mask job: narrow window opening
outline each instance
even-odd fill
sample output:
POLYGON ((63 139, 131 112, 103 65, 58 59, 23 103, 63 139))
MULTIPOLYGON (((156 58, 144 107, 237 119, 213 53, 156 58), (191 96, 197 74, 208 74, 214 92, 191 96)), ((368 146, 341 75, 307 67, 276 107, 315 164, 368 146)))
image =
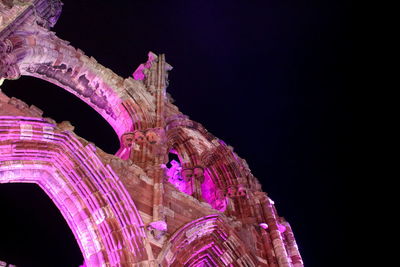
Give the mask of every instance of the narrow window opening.
POLYGON ((175 153, 171 151, 170 151, 168 155, 168 163, 165 165, 169 168, 173 167, 172 166, 172 161, 174 161, 180 164, 179 156, 175 153))

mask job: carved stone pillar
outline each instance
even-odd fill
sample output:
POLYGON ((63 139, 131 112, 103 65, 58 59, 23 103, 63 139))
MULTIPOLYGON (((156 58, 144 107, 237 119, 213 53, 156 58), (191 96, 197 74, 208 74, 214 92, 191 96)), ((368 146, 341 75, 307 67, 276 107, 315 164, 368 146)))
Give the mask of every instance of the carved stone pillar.
MULTIPOLYGON (((168 154, 165 133, 162 128, 151 128, 144 130, 138 130, 134 132, 130 132, 123 135, 121 147, 117 154, 117 155, 123 159, 129 159, 142 168, 150 178, 152 178, 154 182, 153 207, 153 219, 154 225, 165 225, 165 218, 163 200, 164 189, 163 184, 165 172, 161 166, 168 162, 168 154)), ((150 232, 153 233, 155 239, 160 239, 166 230, 164 228, 156 227, 150 232)))
POLYGON ((271 239, 267 231, 267 230, 262 228, 261 230, 262 238, 265 249, 267 259, 269 266, 270 267, 278 267, 277 261, 275 256, 273 252, 273 247, 271 239))
POLYGON ((270 200, 266 195, 261 201, 263 210, 265 215, 266 222, 268 226, 269 231, 271 240, 276 257, 279 267, 290 267, 292 266, 290 262, 282 236, 276 216, 275 209, 274 211, 273 205, 270 200))

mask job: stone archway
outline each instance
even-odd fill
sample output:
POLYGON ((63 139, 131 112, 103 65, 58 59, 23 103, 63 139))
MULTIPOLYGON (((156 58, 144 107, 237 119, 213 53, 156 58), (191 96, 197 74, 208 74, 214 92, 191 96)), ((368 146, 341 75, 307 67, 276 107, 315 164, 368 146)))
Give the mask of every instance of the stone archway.
POLYGON ((248 251, 232 226, 230 226, 228 221, 218 214, 215 214, 202 217, 187 224, 182 227, 171 236, 158 257, 158 262, 163 266, 255 266, 261 266, 256 258, 248 251))
MULTIPOLYGON (((186 168, 192 169, 199 166, 204 170, 204 176, 202 184, 196 186, 201 187, 203 200, 207 202, 214 208, 220 211, 225 211, 227 207, 227 198, 231 198, 233 204, 233 199, 241 198, 242 206, 247 206, 248 198, 251 191, 257 191, 261 190, 261 185, 252 174, 245 160, 241 159, 233 150, 234 149, 207 131, 200 123, 191 120, 186 116, 182 115, 178 115, 170 118, 167 122, 166 130, 169 148, 177 152, 183 169, 186 168)), ((246 216, 253 216, 250 211, 246 211, 246 216)), ((231 212, 236 213, 232 210, 231 208, 231 212)))
POLYGON ((59 0, 0 1, 0 8, 7 5, 7 9, 0 9, 5 19, 0 19, 0 85, 4 79, 16 79, 23 75, 36 77, 55 84, 73 94, 93 108, 108 121, 122 141, 121 147, 116 155, 121 158, 115 165, 121 179, 114 172, 110 165, 117 158, 99 151, 95 146, 74 135, 68 128, 41 118, 41 112, 15 99, 8 99, 0 93, 0 108, 5 102, 12 111, 0 109, 0 183, 36 183, 50 196, 65 218, 79 244, 87 266, 152 266, 159 264, 166 266, 257 266, 266 254, 270 263, 277 261, 280 267, 299 266, 303 265, 290 229, 281 234, 278 225, 284 223, 284 219, 279 217, 271 200, 261 190, 260 184, 250 171, 245 161, 238 157, 228 145, 211 135, 200 125, 186 118, 172 102, 166 93, 170 66, 166 63, 164 55, 149 54, 149 60, 135 71, 134 78, 123 79, 48 30, 58 18, 61 7, 59 0), (167 156, 171 148, 179 154, 184 169, 179 178, 188 182, 194 177, 196 189, 193 199, 181 194, 165 181, 167 156), (224 211, 224 215, 212 215, 216 210, 209 211, 209 206, 203 202, 203 183, 211 196, 205 200, 220 211, 224 211), (262 234, 264 244, 253 245, 259 235, 260 223, 269 229, 262 234), (146 221, 148 239, 142 219, 146 221), (226 200, 227 208, 219 203, 226 200), (254 242, 248 241, 247 232, 254 242), (140 209, 141 216, 131 198, 140 209))
POLYGON ((41 267, 57 265, 59 267, 78 267, 85 261, 80 248, 69 226, 58 208, 44 190, 34 183, 4 183, 0 185, 0 212, 2 221, 0 229, 0 262, 5 261, 9 263, 10 267, 17 266, 22 266, 41 267))
POLYGON ((80 247, 87 266, 104 266, 108 263, 112 266, 132 266, 148 260, 152 258, 151 251, 148 247, 141 218, 131 198, 119 179, 110 167, 104 164, 96 153, 96 148, 90 144, 85 146, 71 133, 60 129, 40 118, 0 116, 0 183, 35 183, 41 187, 57 206, 71 229, 80 247))
MULTIPOLYGON (((149 73, 159 67, 153 62, 159 62, 158 56, 149 52, 149 59, 145 65, 140 65, 139 70, 141 75, 124 79, 100 64, 92 57, 85 55, 83 51, 72 47, 69 42, 59 38, 49 30, 56 22, 61 12, 61 2, 57 0, 27 0, 14 3, 12 0, 10 6, 3 8, 4 4, 0 1, 3 18, 0 22, 0 85, 3 79, 17 79, 22 75, 35 77, 52 83, 62 88, 76 96, 98 112, 112 127, 120 138, 125 133, 140 129, 145 129, 156 126, 156 112, 160 114, 161 110, 154 105, 157 97, 150 88, 154 77, 149 73)), ((176 113, 176 108, 168 104, 167 113, 176 113)), ((171 66, 163 64, 166 72, 171 66)))

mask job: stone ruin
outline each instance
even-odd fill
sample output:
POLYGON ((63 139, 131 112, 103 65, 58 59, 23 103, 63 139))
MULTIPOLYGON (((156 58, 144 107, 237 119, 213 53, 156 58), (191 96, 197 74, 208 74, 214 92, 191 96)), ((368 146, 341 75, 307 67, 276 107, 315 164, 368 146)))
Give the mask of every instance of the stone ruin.
POLYGON ((5 79, 13 80, 25 75, 48 81, 70 92, 96 110, 113 128, 120 139, 120 148, 115 155, 107 154, 93 144, 76 135, 70 122, 57 123, 52 119, 42 117, 42 110, 0 92, 0 183, 36 183, 53 200, 73 232, 84 258, 84 266, 243 266, 302 267, 303 263, 289 223, 277 214, 274 203, 262 189, 260 183, 252 174, 246 162, 235 153, 232 148, 206 130, 200 123, 193 121, 179 111, 167 93, 168 73, 172 68, 166 61, 164 54, 149 53, 147 62, 140 65, 131 77, 124 79, 57 36, 51 30, 61 13, 62 3, 58 0, 0 0, 0 86, 5 79), (169 153, 175 154, 178 158, 168 163, 169 153))

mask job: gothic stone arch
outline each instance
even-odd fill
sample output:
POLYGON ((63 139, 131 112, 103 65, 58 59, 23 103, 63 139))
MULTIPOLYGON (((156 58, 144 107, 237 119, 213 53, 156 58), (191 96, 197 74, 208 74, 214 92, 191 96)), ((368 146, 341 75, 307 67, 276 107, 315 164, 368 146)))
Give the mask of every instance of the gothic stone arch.
POLYGON ((87 266, 132 266, 151 257, 146 249, 145 234, 141 218, 131 198, 120 181, 111 168, 104 164, 96 154, 96 148, 89 144, 85 146, 72 134, 62 130, 42 119, 18 116, 19 117, 0 116, 0 183, 36 183, 43 189, 54 202, 64 217, 74 234, 83 254, 87 266))
POLYGON ((175 232, 164 246, 164 250, 160 253, 158 261, 164 266, 253 266, 257 266, 258 261, 245 246, 238 236, 235 230, 224 217, 218 214, 213 214, 195 220, 185 225, 175 232))
POLYGON ((163 55, 148 54, 147 62, 139 65, 132 77, 124 79, 56 36, 50 29, 56 22, 61 12, 61 2, 57 0, 0 0, 0 86, 4 79, 17 79, 22 75, 32 76, 52 83, 72 93, 92 107, 108 121, 120 138, 121 146, 115 156, 107 154, 74 134, 70 125, 42 118, 42 112, 37 108, 0 93, 0 182, 35 182, 54 200, 76 237, 88 266, 170 266, 210 266, 239 266, 301 267, 303 264, 289 224, 277 212, 273 202, 261 189, 259 182, 252 174, 246 162, 221 140, 212 135, 200 124, 189 119, 172 102, 166 91, 170 66, 163 55), (166 167, 170 150, 177 153, 181 161, 170 168, 166 167))

